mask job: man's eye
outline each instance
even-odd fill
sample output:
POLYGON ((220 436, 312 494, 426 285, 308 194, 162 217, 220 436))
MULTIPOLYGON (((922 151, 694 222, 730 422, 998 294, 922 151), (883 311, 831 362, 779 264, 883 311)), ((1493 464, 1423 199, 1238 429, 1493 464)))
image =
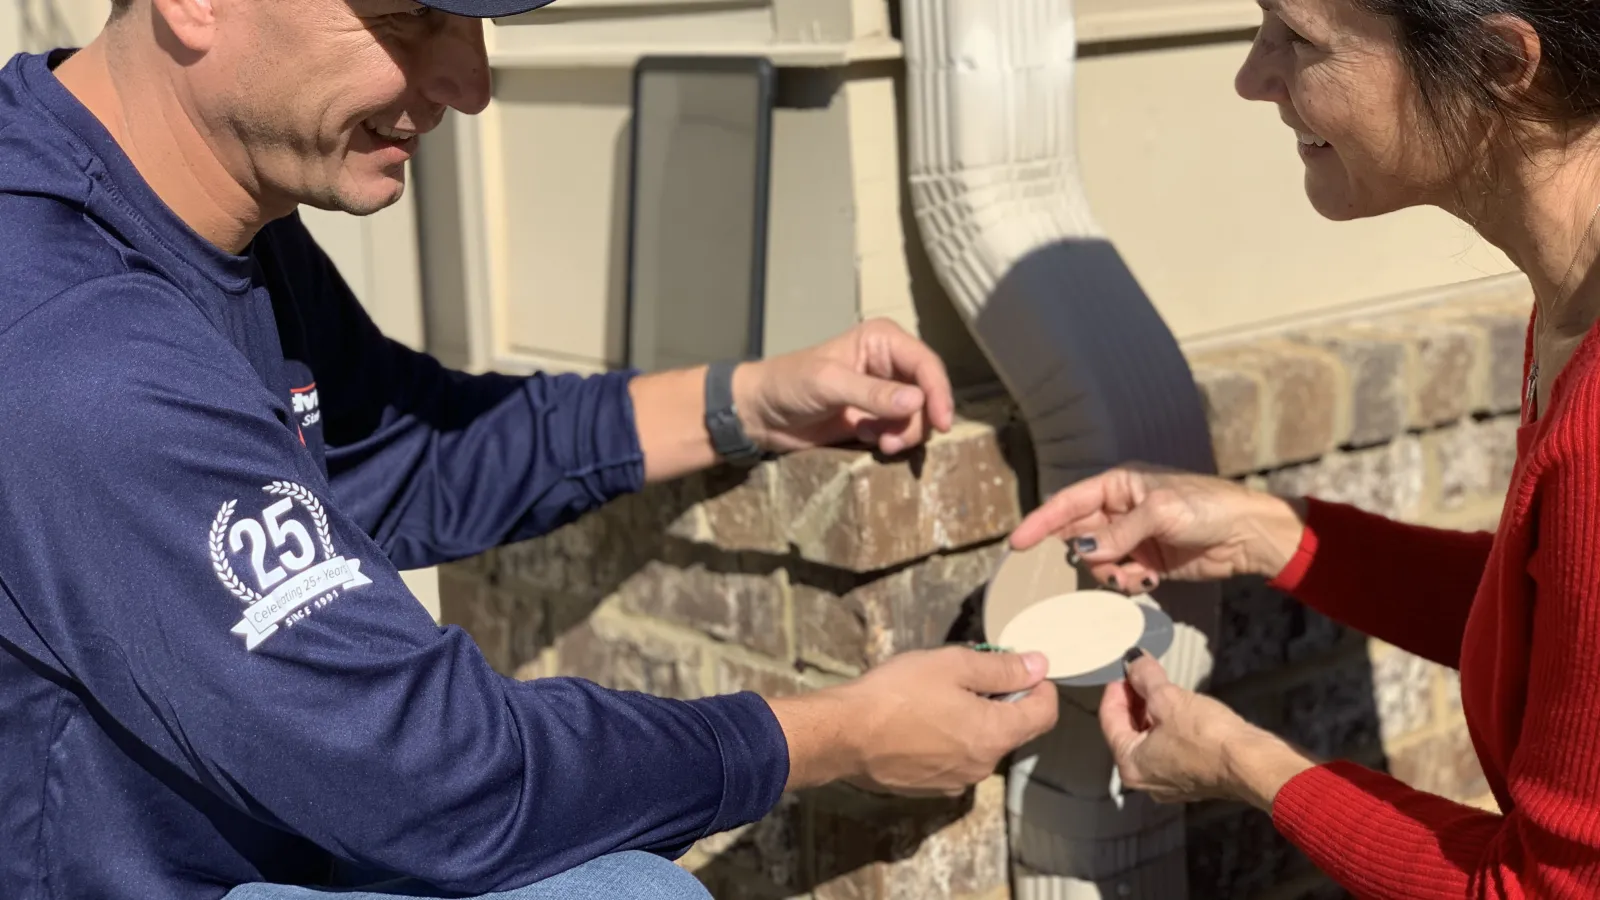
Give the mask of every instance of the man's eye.
POLYGON ((392 14, 397 18, 410 19, 424 18, 434 11, 431 7, 420 5, 416 6, 403 12, 392 14))

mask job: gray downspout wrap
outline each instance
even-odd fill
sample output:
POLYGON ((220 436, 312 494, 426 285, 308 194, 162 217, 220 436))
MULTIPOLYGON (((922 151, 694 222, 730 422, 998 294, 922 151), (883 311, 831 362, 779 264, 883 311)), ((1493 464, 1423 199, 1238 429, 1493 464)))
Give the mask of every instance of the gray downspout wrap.
MULTIPOLYGON (((1202 472, 1216 471, 1199 391, 1175 340, 1095 221, 1083 191, 1076 155, 1074 95, 1075 26, 1072 0, 901 0, 907 75, 908 152, 913 211, 939 279, 1020 410, 1035 444, 1041 497, 1119 462, 1137 460, 1202 472)), ((1136 897, 1170 900, 1187 896, 1182 810, 1121 791, 1096 721, 1099 689, 1063 690, 1061 726, 1018 753, 1010 771, 1008 801, 1015 895, 1021 900, 1136 897)), ((1210 674, 1217 592, 1213 586, 1175 585, 1160 587, 1155 598, 1178 624, 1178 639, 1162 660, 1176 683, 1197 688, 1210 674)))

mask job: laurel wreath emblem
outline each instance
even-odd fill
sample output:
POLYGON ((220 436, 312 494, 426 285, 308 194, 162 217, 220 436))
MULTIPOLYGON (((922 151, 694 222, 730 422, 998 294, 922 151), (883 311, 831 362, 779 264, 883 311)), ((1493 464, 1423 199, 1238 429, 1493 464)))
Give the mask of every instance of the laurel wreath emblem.
POLYGON ((282 481, 276 481, 262 489, 266 492, 278 496, 290 497, 306 507, 312 516, 319 540, 326 555, 330 558, 336 556, 334 549, 327 515, 320 501, 309 490, 298 484, 282 481))
POLYGON ((211 528, 208 542, 212 563, 217 575, 227 589, 246 604, 252 604, 262 599, 260 594, 251 588, 238 578, 232 567, 225 549, 225 537, 238 500, 229 500, 221 506, 211 528))
MULTIPOLYGON (((215 572, 226 588, 246 605, 253 604, 263 599, 262 595, 239 578, 231 565, 226 548, 225 539, 237 505, 237 500, 229 500, 222 505, 213 521, 208 538, 208 547, 215 572)), ((326 510, 316 496, 301 485, 284 481, 276 481, 262 488, 264 492, 272 495, 291 498, 307 509, 312 518, 319 542, 328 559, 336 556, 326 510)))

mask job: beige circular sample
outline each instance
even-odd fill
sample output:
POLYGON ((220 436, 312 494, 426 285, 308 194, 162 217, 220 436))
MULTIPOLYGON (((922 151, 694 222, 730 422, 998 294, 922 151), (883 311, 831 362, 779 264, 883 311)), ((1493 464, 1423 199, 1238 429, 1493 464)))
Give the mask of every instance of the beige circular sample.
POLYGON ((1144 630, 1145 618, 1140 606, 1128 597, 1107 591, 1090 590, 1070 593, 1044 599, 1021 611, 1003 629, 998 642, 1000 646, 1020 652, 1041 652, 1049 658, 1049 678, 1069 678, 1099 669, 1119 659, 1138 642, 1144 630))
POLYGON ((984 637, 992 643, 999 643, 998 636, 1014 616, 1044 599, 1076 591, 1079 586, 1078 571, 1067 560, 1067 545, 1060 539, 1051 535, 1027 551, 1008 551, 998 566, 986 590, 983 615, 984 637))

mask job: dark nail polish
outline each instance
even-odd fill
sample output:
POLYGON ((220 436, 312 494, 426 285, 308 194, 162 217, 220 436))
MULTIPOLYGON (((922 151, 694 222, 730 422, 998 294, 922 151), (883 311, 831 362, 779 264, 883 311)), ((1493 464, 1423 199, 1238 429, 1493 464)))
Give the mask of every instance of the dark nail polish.
POLYGON ((1153 589, 1155 586, 1155 582, 1153 578, 1146 576, 1141 583, 1146 590, 1153 589))
POLYGON ((1075 549, 1069 547, 1066 554, 1066 559, 1069 565, 1076 567, 1081 563, 1081 557, 1075 549))
POLYGON ((1080 537, 1073 540, 1073 546, 1076 551, 1081 554, 1089 554, 1095 552, 1098 546, 1097 540, 1093 537, 1080 537))
POLYGON ((1118 591, 1122 591, 1122 586, 1118 576, 1113 575, 1108 577, 1106 580, 1106 584, 1114 590, 1118 591))
POLYGON ((1145 652, 1141 647, 1135 646, 1127 651, 1124 657, 1125 664, 1131 665, 1132 663, 1136 662, 1144 656, 1145 652))

